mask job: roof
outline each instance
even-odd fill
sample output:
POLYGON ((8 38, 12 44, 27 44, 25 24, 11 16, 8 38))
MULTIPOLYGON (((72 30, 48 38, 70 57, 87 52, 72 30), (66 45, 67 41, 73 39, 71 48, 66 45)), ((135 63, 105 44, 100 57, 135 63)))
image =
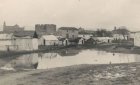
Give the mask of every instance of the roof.
POLYGON ((92 41, 97 41, 95 39, 91 38, 90 37, 87 41, 87 42, 92 41))
POLYGON ((79 30, 77 28, 73 27, 60 27, 59 30, 79 30))
POLYGON ((75 43, 79 42, 80 39, 84 39, 85 38, 79 37, 75 39, 69 39, 69 42, 77 42, 75 43))
POLYGON ((43 35, 42 38, 44 38, 46 40, 58 40, 56 36, 52 35, 43 35))
POLYGON ((17 37, 27 37, 28 36, 33 37, 35 31, 23 31, 19 32, 14 32, 14 36, 17 37))
POLYGON ((67 39, 68 38, 59 38, 59 41, 63 41, 67 39))

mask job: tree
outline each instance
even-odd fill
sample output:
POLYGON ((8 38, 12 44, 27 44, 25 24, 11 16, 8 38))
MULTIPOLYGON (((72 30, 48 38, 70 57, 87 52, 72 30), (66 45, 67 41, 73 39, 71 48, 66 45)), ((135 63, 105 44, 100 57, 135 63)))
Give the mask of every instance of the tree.
POLYGON ((33 37, 34 38, 38 38, 38 36, 35 30, 33 37))
POLYGON ((96 36, 99 37, 111 37, 112 35, 111 31, 107 31, 106 29, 98 29, 96 32, 96 36))
POLYGON ((125 40, 125 36, 128 35, 129 35, 129 30, 126 30, 128 29, 124 26, 120 26, 122 27, 119 27, 119 29, 116 29, 117 34, 119 34, 123 36, 125 40))

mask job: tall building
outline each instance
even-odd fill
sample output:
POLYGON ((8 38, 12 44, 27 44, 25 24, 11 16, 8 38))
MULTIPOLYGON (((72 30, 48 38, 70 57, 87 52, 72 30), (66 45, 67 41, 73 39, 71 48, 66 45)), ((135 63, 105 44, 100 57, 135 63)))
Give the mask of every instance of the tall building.
POLYGON ((54 24, 36 24, 35 27, 35 31, 39 34, 52 34, 56 33, 56 25, 54 24))
POLYGON ((4 22, 3 27, 3 31, 5 32, 9 32, 10 33, 15 32, 24 31, 24 27, 21 27, 18 25, 17 24, 13 26, 8 26, 7 27, 6 22, 4 22))
POLYGON ((63 37, 64 38, 72 39, 76 39, 78 36, 78 29, 74 27, 62 27, 58 29, 58 31, 59 35, 63 37))

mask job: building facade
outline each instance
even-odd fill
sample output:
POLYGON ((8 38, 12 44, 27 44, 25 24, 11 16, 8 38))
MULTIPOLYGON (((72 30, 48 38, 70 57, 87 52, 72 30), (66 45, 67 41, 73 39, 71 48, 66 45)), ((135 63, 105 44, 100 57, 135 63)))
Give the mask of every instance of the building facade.
POLYGON ((27 51, 38 50, 38 39, 33 37, 28 36, 22 37, 24 36, 15 36, 15 34, 13 33, 0 33, 0 51, 27 51))
POLYGON ((6 22, 4 22, 3 27, 3 31, 5 32, 14 33, 12 32, 17 32, 24 31, 24 27, 21 27, 18 25, 17 24, 13 26, 8 26, 7 27, 6 22))
POLYGON ((35 31, 39 34, 52 34, 56 33, 56 25, 54 24, 36 24, 35 27, 35 31))
POLYGON ((9 50, 22 51, 29 51, 38 50, 38 39, 37 38, 25 37, 15 37, 12 41, 12 46, 9 46, 9 50))
POLYGON ((78 29, 74 27, 62 27, 58 29, 58 31, 59 35, 63 37, 63 38, 74 39, 78 37, 78 29))
POLYGON ((136 46, 140 47, 140 32, 135 32, 133 36, 134 38, 134 46, 136 46))

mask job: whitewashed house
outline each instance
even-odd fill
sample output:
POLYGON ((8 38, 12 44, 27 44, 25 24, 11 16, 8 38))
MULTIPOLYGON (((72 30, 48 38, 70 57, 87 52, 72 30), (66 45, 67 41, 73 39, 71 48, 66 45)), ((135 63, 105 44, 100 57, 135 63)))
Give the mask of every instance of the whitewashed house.
POLYGON ((38 50, 38 39, 36 35, 35 37, 36 32, 34 31, 23 31, 21 32, 14 32, 14 36, 12 41, 12 45, 8 48, 11 50, 18 51, 29 51, 38 50))
POLYGON ((52 35, 42 35, 38 42, 39 42, 39 45, 54 46, 59 44, 59 41, 56 36, 52 35))

